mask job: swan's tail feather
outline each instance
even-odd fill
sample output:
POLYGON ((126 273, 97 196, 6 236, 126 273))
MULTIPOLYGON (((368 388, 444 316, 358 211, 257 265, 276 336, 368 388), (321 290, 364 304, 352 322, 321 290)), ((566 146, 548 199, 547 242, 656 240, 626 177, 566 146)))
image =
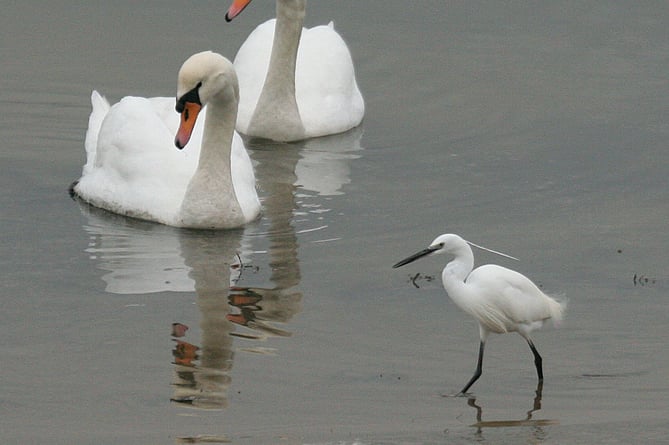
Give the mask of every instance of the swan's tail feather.
POLYGON ((89 119, 89 123, 85 140, 85 148, 87 156, 87 161, 83 168, 83 174, 82 176, 90 172, 94 165, 97 148, 98 137, 103 120, 110 110, 110 104, 106 99, 95 90, 93 90, 91 96, 92 110, 89 119))

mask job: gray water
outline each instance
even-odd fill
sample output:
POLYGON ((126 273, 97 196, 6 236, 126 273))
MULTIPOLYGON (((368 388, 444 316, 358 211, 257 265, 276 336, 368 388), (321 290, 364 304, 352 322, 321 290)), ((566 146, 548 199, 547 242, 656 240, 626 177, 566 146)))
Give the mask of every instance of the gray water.
POLYGON ((91 89, 98 89, 113 102, 125 95, 173 96, 178 68, 191 53, 211 48, 231 58, 254 26, 274 14, 271 2, 256 1, 231 25, 222 20, 228 2, 121 1, 104 3, 26 0, 5 8, 0 18, 2 172, 0 200, 2 231, 0 443, 96 444, 228 442, 237 444, 660 443, 669 435, 666 333, 669 329, 667 250, 669 170, 669 8, 665 2, 602 1, 504 2, 310 1, 307 13, 308 27, 333 20, 352 51, 367 110, 362 127, 347 134, 290 145, 250 145, 264 207, 263 218, 243 230, 205 233, 175 229, 98 212, 68 198, 67 186, 81 174, 91 89), (493 336, 487 346, 483 376, 472 388, 472 398, 441 397, 459 390, 474 370, 478 340, 476 323, 456 308, 436 280, 446 258, 437 256, 394 271, 390 266, 447 231, 520 258, 518 263, 477 251, 477 263, 496 262, 527 274, 549 293, 567 295, 570 309, 561 328, 538 331, 533 338, 544 359, 545 383, 539 393, 530 351, 519 335, 493 336), (173 322, 190 327, 184 334, 172 331, 173 322))

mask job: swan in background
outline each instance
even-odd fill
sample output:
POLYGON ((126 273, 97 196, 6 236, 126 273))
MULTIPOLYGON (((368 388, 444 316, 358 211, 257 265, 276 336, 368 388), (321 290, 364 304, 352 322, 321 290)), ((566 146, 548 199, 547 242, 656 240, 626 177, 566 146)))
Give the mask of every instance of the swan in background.
MULTIPOLYGON (((332 24, 303 29, 306 0, 276 0, 276 17, 258 26, 249 36, 237 53, 234 64, 240 79, 240 103, 236 130, 246 135, 286 142, 344 132, 360 124, 364 114, 364 101, 357 85, 353 63, 348 47, 332 24)), ((234 0, 226 15, 226 20, 231 22, 252 0, 234 0)))
POLYGON ((174 98, 152 98, 126 97, 112 106, 94 90, 91 99, 93 107, 85 142, 87 158, 81 177, 72 187, 71 192, 92 205, 123 215, 157 222, 171 226, 204 229, 223 229, 239 227, 259 216, 260 205, 255 186, 255 178, 251 161, 240 137, 234 131, 238 102, 238 81, 233 65, 221 55, 209 51, 192 55, 179 70, 176 108, 181 117, 173 111, 174 98), (205 119, 197 120, 198 114, 206 104, 205 119), (191 140, 187 150, 175 150, 172 143, 181 149, 191 140))

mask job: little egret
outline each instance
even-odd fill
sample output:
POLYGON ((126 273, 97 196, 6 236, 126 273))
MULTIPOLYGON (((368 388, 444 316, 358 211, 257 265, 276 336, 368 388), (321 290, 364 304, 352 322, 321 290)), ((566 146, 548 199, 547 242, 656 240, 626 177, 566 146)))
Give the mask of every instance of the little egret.
POLYGON ((438 237, 425 249, 418 252, 395 264, 392 268, 398 268, 430 254, 450 254, 455 258, 447 264, 442 272, 443 285, 448 294, 458 307, 475 318, 479 324, 480 342, 477 366, 473 376, 458 395, 463 395, 481 376, 485 342, 490 332, 500 334, 517 331, 527 342, 533 354, 539 382, 543 382, 542 358, 533 343, 529 335, 533 330, 540 328, 547 319, 553 319, 554 324, 560 321, 566 308, 565 302, 560 302, 544 294, 530 279, 515 271, 496 265, 484 265, 473 270, 474 258, 470 245, 513 259, 507 255, 473 244, 454 234, 443 234, 438 237))

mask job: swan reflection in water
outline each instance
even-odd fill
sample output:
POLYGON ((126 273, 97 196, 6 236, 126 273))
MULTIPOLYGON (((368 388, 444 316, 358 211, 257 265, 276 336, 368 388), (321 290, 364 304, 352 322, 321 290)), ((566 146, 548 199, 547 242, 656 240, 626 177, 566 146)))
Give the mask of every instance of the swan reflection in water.
POLYGON ((302 295, 294 290, 300 281, 299 261, 297 255, 298 235, 304 233, 326 231, 329 225, 326 215, 331 211, 326 204, 329 197, 343 194, 342 187, 350 182, 350 161, 359 157, 355 152, 361 150, 360 143, 363 130, 359 127, 346 133, 289 144, 251 138, 246 140, 252 159, 256 162, 255 169, 261 193, 265 218, 261 222, 260 235, 269 241, 269 267, 271 271, 270 281, 274 287, 232 287, 228 303, 237 310, 226 318, 236 324, 254 330, 236 333, 232 335, 247 338, 262 338, 266 336, 289 336, 290 333, 265 322, 269 320, 286 323, 292 316, 292 311, 287 309, 286 304, 291 308, 299 307, 302 295))
POLYGON ((532 408, 526 412, 525 418, 521 419, 507 420, 483 420, 483 408, 477 402, 477 398, 473 396, 467 397, 467 405, 476 410, 476 422, 469 426, 476 428, 476 436, 482 439, 484 429, 495 428, 526 427, 531 428, 532 436, 530 443, 537 443, 544 439, 546 434, 542 427, 546 426, 559 424, 558 420, 542 419, 534 419, 533 417, 541 408, 543 383, 539 382, 535 391, 535 396, 532 403, 532 408))
POLYGON ((186 341, 181 324, 173 325, 172 336, 175 341, 174 356, 173 402, 204 409, 220 409, 227 405, 226 391, 231 382, 229 373, 232 368, 234 352, 231 333, 234 329, 233 325, 226 317, 230 311, 227 302, 230 285, 239 277, 240 263, 235 258, 241 242, 241 231, 203 234, 199 233, 182 233, 179 238, 185 265, 190 269, 189 275, 193 280, 197 297, 196 301, 200 314, 200 342, 197 344, 186 341))
POLYGON ((326 203, 329 197, 343 194, 342 187, 350 182, 350 161, 359 157, 362 128, 359 127, 342 134, 303 141, 291 144, 248 138, 246 144, 255 163, 255 170, 261 192, 264 216, 260 223, 260 235, 269 241, 269 267, 271 271, 270 282, 275 285, 271 287, 248 287, 232 286, 228 302, 236 310, 226 316, 228 320, 247 329, 230 334, 241 338, 262 339, 268 336, 290 336, 290 332, 266 321, 286 323, 301 306, 302 295, 295 290, 300 281, 299 260, 297 254, 298 234, 310 232, 327 231, 328 225, 326 216, 330 211, 326 203))
MULTIPOLYGON (((358 128, 343 134, 311 140, 295 144, 283 144, 264 141, 247 141, 255 166, 263 207, 263 217, 257 222, 239 230, 219 231, 201 231, 177 229, 108 213, 80 203, 87 220, 84 229, 89 235, 89 243, 85 250, 105 273, 102 277, 106 284, 106 291, 115 294, 141 294, 163 292, 195 292, 200 315, 200 341, 190 340, 188 326, 177 320, 172 326, 174 380, 172 402, 204 409, 220 409, 227 405, 226 391, 231 382, 230 373, 234 358, 233 338, 248 345, 250 341, 272 337, 288 337, 292 334, 285 326, 301 309, 302 295, 297 288, 301 278, 297 251, 299 233, 315 232, 328 235, 329 197, 343 193, 342 187, 350 181, 350 161, 358 157, 362 129, 358 128), (264 270, 270 270, 269 286, 243 286, 249 280, 260 280, 264 270), (264 252, 268 254, 267 267, 263 265, 264 252), (257 248, 268 242, 267 249, 257 248)), ((251 345, 236 349, 249 352, 266 353, 272 350, 251 345)))

